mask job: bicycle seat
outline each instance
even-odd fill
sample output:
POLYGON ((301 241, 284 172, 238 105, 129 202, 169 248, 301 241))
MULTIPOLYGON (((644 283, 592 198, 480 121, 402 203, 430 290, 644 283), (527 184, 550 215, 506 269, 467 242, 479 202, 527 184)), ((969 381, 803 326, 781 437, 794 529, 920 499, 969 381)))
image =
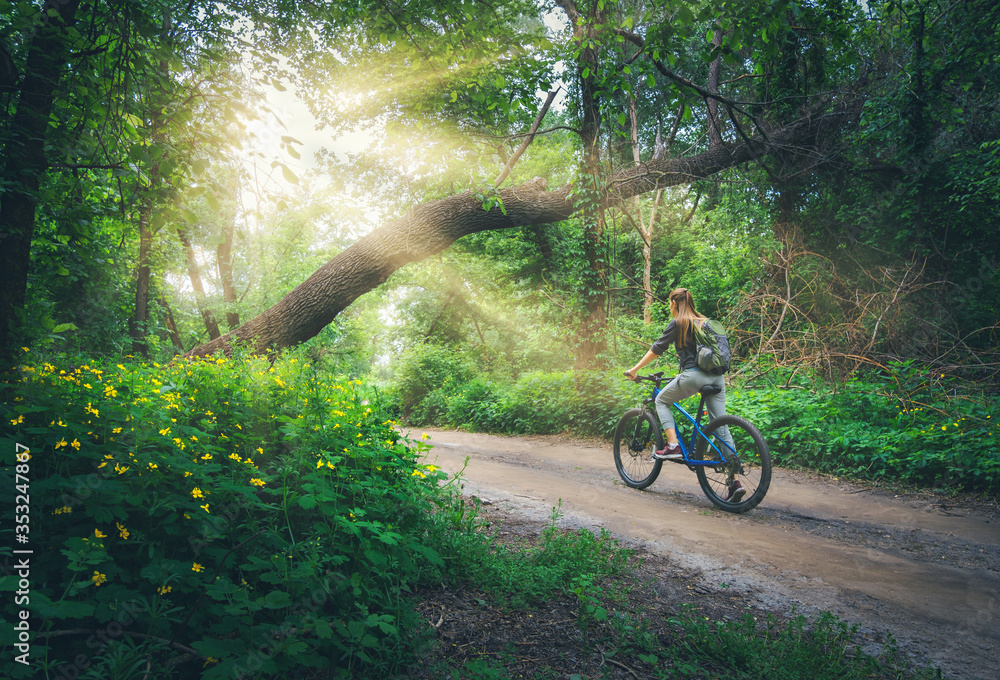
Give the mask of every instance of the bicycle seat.
POLYGON ((699 389, 700 394, 707 396, 712 395, 718 394, 722 391, 722 387, 717 385, 706 385, 699 389))

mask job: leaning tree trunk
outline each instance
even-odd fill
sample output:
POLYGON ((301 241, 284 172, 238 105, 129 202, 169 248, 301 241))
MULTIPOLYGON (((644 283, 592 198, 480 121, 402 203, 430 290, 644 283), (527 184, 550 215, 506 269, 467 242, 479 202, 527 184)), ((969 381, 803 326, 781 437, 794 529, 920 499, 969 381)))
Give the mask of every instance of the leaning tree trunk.
MULTIPOLYGON (((506 213, 497 208, 485 212, 477 199, 468 192, 417 206, 400 218, 374 230, 328 262, 276 304, 231 333, 190 350, 186 356, 207 356, 219 351, 230 352, 233 341, 245 343, 258 353, 286 348, 313 338, 355 299, 386 281, 391 274, 405 265, 439 253, 463 236, 486 231, 559 222, 577 211, 570 198, 570 185, 548 192, 543 178, 530 183, 499 191, 506 213)), ((772 132, 766 138, 756 137, 736 146, 723 146, 689 158, 657 160, 623 170, 611 178, 606 195, 606 205, 616 204, 635 195, 704 178, 774 152, 778 149, 811 144, 821 132, 838 129, 857 114, 858 106, 833 113, 813 116, 772 132)))

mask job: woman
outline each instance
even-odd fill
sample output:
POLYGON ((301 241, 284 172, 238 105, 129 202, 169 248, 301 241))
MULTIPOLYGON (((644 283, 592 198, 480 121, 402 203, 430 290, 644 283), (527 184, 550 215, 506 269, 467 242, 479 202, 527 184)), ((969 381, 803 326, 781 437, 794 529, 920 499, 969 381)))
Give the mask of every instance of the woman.
MULTIPOLYGON (((659 460, 682 460, 683 456, 678 442, 671 404, 694 395, 705 385, 716 385, 721 388, 719 393, 705 396, 705 403, 709 421, 726 413, 725 406, 725 382, 723 376, 713 376, 698 369, 696 365, 697 344, 695 338, 695 324, 702 324, 707 318, 697 313, 690 291, 679 287, 669 294, 671 320, 661 336, 639 362, 625 373, 628 378, 634 380, 638 371, 661 355, 672 343, 679 358, 680 372, 659 393, 655 401, 656 408, 667 442, 666 448, 655 451, 652 458, 659 460)), ((729 491, 729 500, 736 503, 746 494, 739 481, 735 481, 729 491)), ((732 446, 732 440, 727 427, 718 430, 720 438, 732 446)))

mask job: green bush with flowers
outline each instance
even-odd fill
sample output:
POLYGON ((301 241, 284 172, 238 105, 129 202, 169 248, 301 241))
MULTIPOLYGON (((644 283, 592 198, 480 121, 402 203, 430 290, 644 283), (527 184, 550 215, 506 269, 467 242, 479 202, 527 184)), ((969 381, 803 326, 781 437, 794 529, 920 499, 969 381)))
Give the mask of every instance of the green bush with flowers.
MULTIPOLYGON (((12 563, 14 546, 30 550, 31 666, 16 663, 16 638, 8 625, 0 633, 0 675, 21 679, 40 669, 49 677, 246 677, 325 669, 344 676, 393 672, 417 639, 408 593, 413 584, 439 571, 442 558, 423 541, 442 472, 420 463, 421 448, 402 438, 372 401, 374 394, 357 381, 326 379, 293 353, 273 363, 259 358, 176 361, 170 364, 33 361, 27 352, 21 365, 0 384, 3 393, 4 507, 14 507, 15 481, 30 498, 28 529, 18 533, 6 523, 0 558, 12 563), (16 447, 30 450, 16 469, 13 463, 16 447)), ((0 577, 5 621, 18 621, 18 574, 10 571, 0 577)))
POLYGON ((997 412, 998 396, 977 390, 975 385, 919 366, 914 361, 892 362, 882 371, 859 375, 834 388, 799 377, 786 390, 770 387, 731 390, 727 406, 730 411, 749 417, 767 437, 776 464, 798 466, 850 477, 933 486, 955 490, 986 491, 1000 489, 1000 423, 992 415, 997 412))

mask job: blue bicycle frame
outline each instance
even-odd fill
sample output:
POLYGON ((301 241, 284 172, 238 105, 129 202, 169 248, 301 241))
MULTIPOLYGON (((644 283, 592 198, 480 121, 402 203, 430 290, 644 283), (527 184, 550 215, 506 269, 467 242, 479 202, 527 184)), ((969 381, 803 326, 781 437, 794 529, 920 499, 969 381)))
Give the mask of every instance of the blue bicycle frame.
MULTIPOLYGON (((726 457, 715 444, 712 440, 705 436, 700 426, 700 418, 704 410, 704 396, 702 394, 698 409, 698 419, 692 417, 685 409, 675 402, 670 406, 686 417, 693 427, 689 445, 686 445, 680 432, 680 428, 677 428, 678 434, 678 440, 685 464, 692 467, 699 466, 715 466, 722 465, 728 462, 726 457), (694 451, 696 439, 699 435, 718 455, 718 460, 695 460, 690 458, 689 450, 694 451)), ((654 388, 650 400, 655 406, 655 400, 660 391, 660 388, 654 388)), ((733 448, 726 444, 726 448, 733 448)), ((735 450, 731 451, 735 455, 735 450)))

